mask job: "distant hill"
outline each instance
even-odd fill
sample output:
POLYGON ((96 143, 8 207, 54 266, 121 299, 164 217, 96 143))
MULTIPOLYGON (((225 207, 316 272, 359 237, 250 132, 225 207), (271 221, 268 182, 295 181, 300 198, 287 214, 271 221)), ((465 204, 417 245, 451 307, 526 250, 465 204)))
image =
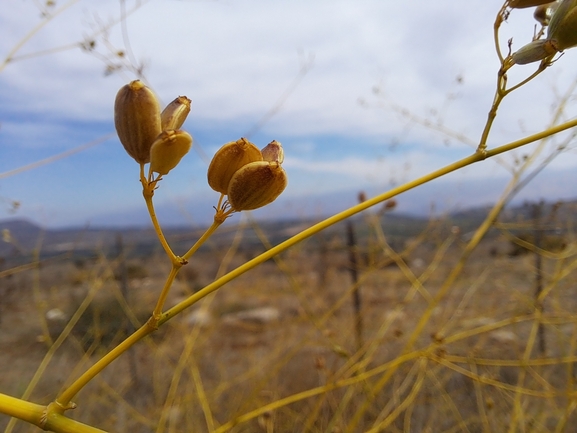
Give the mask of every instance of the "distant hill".
POLYGON ((117 237, 120 233, 126 240, 139 239, 143 236, 153 239, 154 232, 150 229, 114 228, 93 229, 89 228, 49 229, 43 228, 27 220, 18 219, 0 220, 0 231, 2 238, 0 245, 0 256, 28 256, 39 248, 43 255, 50 255, 73 251, 94 251, 98 248, 102 251, 108 250, 115 246, 117 237))
POLYGON ((27 220, 19 219, 11 219, 0 221, 0 232, 2 235, 2 240, 0 244, 0 254, 5 255, 11 253, 21 253, 32 248, 39 239, 43 229, 37 225, 27 220))
MULTIPOLYGON (((81 228, 45 229, 27 220, 19 219, 0 220, 0 232, 3 236, 0 245, 0 257, 26 259, 39 247, 43 257, 66 253, 71 253, 75 255, 116 254, 118 249, 117 243, 120 238, 133 254, 148 254, 161 248, 152 228, 117 227, 113 228, 81 228)), ((395 212, 387 212, 381 218, 386 235, 399 239, 405 239, 420 234, 427 226, 429 219, 395 212)), ((302 219, 259 221, 258 226, 272 244, 276 244, 319 221, 308 218, 302 219)), ((455 224, 464 233, 474 230, 486 218, 491 207, 483 206, 464 210, 436 218, 442 221, 448 229, 455 224)), ((558 230, 574 219, 577 211, 577 200, 560 205, 553 203, 545 203, 541 208, 543 223, 549 224, 551 230, 558 230)), ((164 233, 176 251, 185 250, 202 234, 204 227, 168 227, 164 233)), ((520 206, 509 208, 500 217, 500 221, 529 221, 535 213, 534 204, 525 204, 520 206)), ((212 246, 229 245, 236 234, 239 226, 231 222, 223 225, 209 241, 212 246)), ((242 248, 263 247, 258 235, 250 226, 244 228, 242 248)), ((363 214, 355 216, 352 220, 357 222, 359 236, 365 236, 369 231, 362 228, 363 214)), ((327 235, 339 234, 343 232, 342 223, 325 231, 327 235)))
POLYGON ((27 220, 23 219, 8 219, 6 220, 0 221, 0 231, 7 230, 16 233, 16 232, 21 234, 26 233, 33 233, 38 234, 43 229, 35 224, 27 220))

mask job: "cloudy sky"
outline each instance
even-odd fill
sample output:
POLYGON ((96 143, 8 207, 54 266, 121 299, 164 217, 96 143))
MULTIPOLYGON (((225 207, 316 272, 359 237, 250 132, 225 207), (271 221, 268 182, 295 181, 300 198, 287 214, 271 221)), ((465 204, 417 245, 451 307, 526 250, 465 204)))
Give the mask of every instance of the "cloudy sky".
MULTIPOLYGON (((0 218, 25 217, 45 226, 146 224, 147 217, 138 180, 138 166, 124 151, 113 133, 113 101, 119 88, 142 73, 142 77, 165 104, 181 94, 193 99, 193 109, 184 127, 195 137, 193 149, 163 181, 155 197, 161 220, 170 223, 205 223, 218 197, 206 184, 206 170, 211 156, 224 143, 246 136, 261 148, 274 138, 284 145, 289 185, 282 197, 257 215, 321 215, 353 204, 360 189, 373 194, 425 174, 470 154, 482 131, 494 94, 498 62, 493 43, 493 27, 500 0, 418 0, 410 2, 374 0, 297 0, 276 2, 261 0, 151 0, 140 4, 126 0, 125 9, 130 12, 124 27, 118 24, 123 4, 118 0, 55 2, 55 7, 42 11, 42 0, 6 0, 0 13, 0 218), (16 170, 74 149, 80 151, 33 169, 16 170)), ((548 127, 557 105, 575 80, 577 50, 568 50, 550 70, 504 99, 489 140, 489 146, 501 145, 548 127)), ((511 167, 534 149, 533 145, 494 161, 482 162, 399 198, 399 210, 427 213, 433 203, 439 211, 486 204, 498 197, 511 174, 511 167)), ((571 145, 521 193, 524 198, 568 199, 577 197, 575 176, 577 157, 571 145)), ((502 46, 512 37, 514 50, 531 40, 535 27, 531 10, 515 11, 501 29, 502 46)), ((511 84, 533 72, 534 65, 515 67, 509 77, 511 84)), ((566 105, 563 119, 575 117, 574 97, 566 105)), ((546 146, 542 159, 563 141, 561 137, 546 146)))

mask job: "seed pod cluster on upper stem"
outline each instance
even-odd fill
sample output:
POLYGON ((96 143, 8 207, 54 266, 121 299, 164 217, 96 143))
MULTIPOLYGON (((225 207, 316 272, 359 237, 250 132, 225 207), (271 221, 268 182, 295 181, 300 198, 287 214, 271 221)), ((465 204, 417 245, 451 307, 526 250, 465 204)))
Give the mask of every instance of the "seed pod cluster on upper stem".
POLYGON ((134 80, 120 89, 116 97, 114 109, 115 126, 121 143, 129 155, 138 163, 142 165, 150 162, 150 173, 156 172, 160 175, 165 175, 176 166, 192 146, 192 137, 186 132, 180 129, 190 112, 191 100, 184 96, 179 96, 173 101, 161 112, 158 100, 154 92, 139 80, 134 80))
POLYGON ((227 143, 218 150, 211 161, 208 171, 208 182, 212 189, 226 196, 231 210, 237 212, 256 209, 264 206, 274 201, 283 191, 287 185, 287 175, 281 165, 284 160, 284 152, 280 143, 274 140, 261 150, 244 138, 227 143))
POLYGON ((513 64, 526 64, 551 58, 556 54, 570 48, 577 46, 577 0, 561 0, 553 2, 531 0, 525 1, 520 0, 516 1, 509 1, 509 6, 513 8, 521 8, 533 6, 540 6, 535 10, 534 17, 542 24, 548 26, 545 39, 537 39, 524 46, 510 56, 513 64))

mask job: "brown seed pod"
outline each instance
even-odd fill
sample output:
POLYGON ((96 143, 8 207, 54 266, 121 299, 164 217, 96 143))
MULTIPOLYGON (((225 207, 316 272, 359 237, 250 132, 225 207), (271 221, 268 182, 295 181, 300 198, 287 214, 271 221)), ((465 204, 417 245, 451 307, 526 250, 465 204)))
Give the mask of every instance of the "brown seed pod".
POLYGON ((207 175, 209 184, 212 189, 223 194, 227 194, 229 184, 236 171, 245 165, 252 162, 263 160, 261 152, 255 145, 244 138, 242 138, 234 142, 230 142, 225 144, 216 152, 209 166, 207 175))
POLYGON ((286 187, 288 182, 286 173, 278 162, 260 161, 256 161, 248 164, 239 169, 234 175, 230 181, 228 192, 228 200, 233 210, 238 211, 243 211, 256 209, 264 206, 274 201, 283 191, 286 187))
POLYGON ((185 96, 179 96, 169 104, 166 107, 161 114, 161 126, 162 130, 177 130, 181 128, 191 110, 191 100, 185 96))
POLYGON ((114 109, 115 126, 120 140, 127 153, 142 165, 150 161, 150 148, 161 131, 160 109, 158 101, 154 93, 139 80, 134 80, 120 89, 116 97, 114 109))
POLYGON ((192 145, 192 137, 187 132, 180 130, 166 130, 161 133, 151 146, 150 155, 150 170, 164 176, 171 170, 176 167, 182 158, 190 149, 192 145))

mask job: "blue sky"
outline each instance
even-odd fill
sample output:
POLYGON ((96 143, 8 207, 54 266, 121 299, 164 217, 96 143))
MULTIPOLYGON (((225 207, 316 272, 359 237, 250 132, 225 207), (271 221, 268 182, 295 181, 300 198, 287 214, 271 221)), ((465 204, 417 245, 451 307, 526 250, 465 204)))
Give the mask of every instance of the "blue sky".
MULTIPOLYGON (((375 193, 422 175, 472 153, 472 146, 423 126, 398 113, 400 109, 478 141, 492 100, 498 64, 492 41, 493 20, 502 3, 494 0, 389 2, 379 0, 341 1, 327 0, 276 2, 262 0, 232 1, 149 0, 125 20, 131 56, 145 65, 144 78, 165 104, 181 94, 193 99, 193 109, 184 127, 193 135, 196 144, 180 165, 164 179, 155 197, 160 217, 168 223, 205 223, 218 196, 205 183, 208 160, 219 146, 256 130, 248 137, 261 148, 274 138, 284 144, 289 185, 282 198, 256 214, 271 217, 290 214, 312 216, 341 209, 353 202, 359 189, 375 193)), ((127 49, 121 26, 113 24, 120 14, 119 0, 57 2, 51 13, 70 3, 69 7, 34 34, 0 71, 0 218, 25 217, 45 226, 147 224, 147 217, 138 182, 138 168, 114 137, 53 163, 7 177, 12 170, 77 147, 114 132, 112 107, 117 90, 137 75, 127 70, 104 74, 114 51, 127 49), (96 50, 90 54, 78 46, 96 33, 96 50), (11 210, 11 200, 21 203, 16 213, 11 210)), ((508 97, 502 105, 489 144, 502 144, 541 130, 551 122, 552 111, 575 77, 577 50, 570 50, 546 73, 508 97)), ((424 213, 434 202, 440 210, 486 204, 499 196, 515 162, 535 146, 501 157, 501 162, 485 161, 399 199, 399 210, 424 213)), ((0 12, 0 62, 43 19, 37 1, 8 0, 0 12)), ((524 190, 524 198, 577 198, 574 176, 577 156, 571 147, 524 190)), ((514 12, 501 31, 503 44, 512 36, 516 48, 529 41, 535 28, 530 9, 514 12)), ((510 71, 511 83, 531 72, 535 66, 522 66, 510 71)), ((563 118, 575 117, 575 103, 570 101, 563 118)), ((553 150, 560 138, 547 146, 553 150)))

